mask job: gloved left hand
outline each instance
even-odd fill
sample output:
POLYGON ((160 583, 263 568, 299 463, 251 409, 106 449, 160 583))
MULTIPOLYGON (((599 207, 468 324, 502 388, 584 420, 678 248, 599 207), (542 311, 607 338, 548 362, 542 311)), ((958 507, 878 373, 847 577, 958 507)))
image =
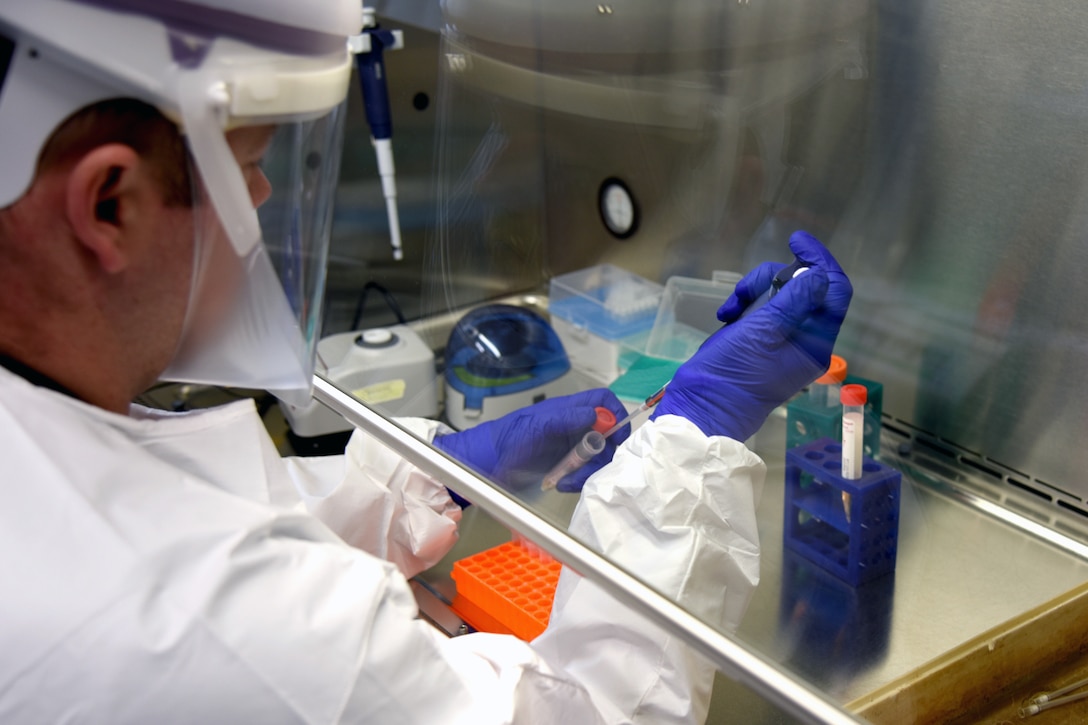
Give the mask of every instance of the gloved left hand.
POLYGON ((726 325, 708 338, 695 355, 680 367, 651 417, 673 414, 689 419, 707 435, 722 435, 742 442, 755 433, 773 409, 827 370, 834 344, 852 297, 852 286, 838 262, 816 238, 800 230, 790 237, 790 249, 809 269, 791 280, 765 305, 744 317, 744 313, 771 285, 774 275, 785 265, 768 263, 756 268, 737 284, 733 295, 719 308, 718 317, 726 325))
MULTIPOLYGON (((435 446, 509 489, 517 489, 540 484, 543 478, 592 427, 596 419, 596 407, 606 407, 621 421, 627 414, 625 408, 610 390, 595 389, 568 396, 549 399, 513 412, 499 419, 456 433, 436 437, 433 442, 435 446)), ((630 427, 626 426, 608 439, 605 450, 581 468, 560 480, 556 489, 565 492, 578 492, 590 476, 611 460, 617 446, 630 435, 630 427)))

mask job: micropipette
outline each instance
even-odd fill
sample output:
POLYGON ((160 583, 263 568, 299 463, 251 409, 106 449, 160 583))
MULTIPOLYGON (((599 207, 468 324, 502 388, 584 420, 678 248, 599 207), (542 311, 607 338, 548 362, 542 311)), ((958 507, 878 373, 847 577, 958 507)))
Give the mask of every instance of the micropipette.
POLYGON ((401 232, 398 213, 395 171, 391 141, 392 127, 388 92, 383 54, 385 50, 403 49, 403 32, 399 30, 385 30, 379 27, 375 15, 375 10, 364 6, 362 10, 363 24, 360 34, 353 36, 349 39, 349 46, 355 57, 363 96, 366 119, 371 131, 390 228, 390 238, 395 261, 403 259, 401 232))
MULTIPOLYGON (((662 399, 667 383, 650 396, 634 411, 622 420, 613 424, 602 432, 596 429, 588 431, 579 442, 543 478, 542 489, 546 491, 554 488, 563 477, 579 469, 604 450, 607 438, 629 423, 634 417, 656 405, 662 399)), ((606 413, 613 423, 616 417, 604 408, 597 408, 598 422, 595 428, 606 427, 602 423, 606 413)))

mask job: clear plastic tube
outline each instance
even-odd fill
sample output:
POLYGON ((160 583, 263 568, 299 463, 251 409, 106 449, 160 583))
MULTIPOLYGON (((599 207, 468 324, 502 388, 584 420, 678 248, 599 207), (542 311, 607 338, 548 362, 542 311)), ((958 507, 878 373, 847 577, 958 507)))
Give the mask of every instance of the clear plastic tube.
POLYGON ((866 400, 866 389, 859 385, 845 385, 841 390, 840 395, 843 408, 842 421, 842 460, 841 471, 842 477, 848 480, 855 480, 861 478, 862 466, 864 423, 864 407, 866 400))
POLYGON ((1084 678, 1056 690, 1038 695, 1031 699, 1030 704, 1042 705, 1047 703, 1075 690, 1088 685, 1088 678, 1084 678))
POLYGON ((563 477, 580 468, 593 458, 604 450, 606 438, 602 433, 591 430, 569 451, 565 457, 548 472, 543 480, 542 490, 553 490, 563 477))
MULTIPOLYGON (((663 398, 668 382, 651 395, 634 411, 602 432, 600 427, 587 433, 583 438, 543 479, 542 489, 546 491, 555 488, 561 478, 577 470, 604 449, 607 438, 627 425, 638 415, 656 405, 663 398)), ((602 420, 601 411, 606 409, 598 408, 598 423, 602 420)))
MULTIPOLYGON (((843 408, 842 426, 841 473, 843 479, 856 480, 861 478, 863 461, 864 408, 867 398, 867 389, 861 385, 852 384, 841 386, 840 397, 843 408)), ((851 522, 851 496, 848 492, 842 491, 842 501, 846 522, 851 522)))
POLYGON ((1052 708, 1060 706, 1088 698, 1088 690, 1063 697, 1057 697, 1044 702, 1032 702, 1021 708, 1018 713, 1020 718, 1026 718, 1052 708))

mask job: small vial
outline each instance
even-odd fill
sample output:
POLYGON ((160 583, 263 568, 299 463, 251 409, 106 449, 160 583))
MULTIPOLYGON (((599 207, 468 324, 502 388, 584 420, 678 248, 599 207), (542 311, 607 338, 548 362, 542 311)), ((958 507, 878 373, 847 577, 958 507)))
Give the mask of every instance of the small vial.
POLYGON ((836 355, 831 355, 831 362, 827 371, 810 385, 808 391, 808 400, 816 407, 832 407, 840 404, 840 391, 842 384, 846 377, 848 366, 844 358, 836 355))
POLYGON ((549 471, 542 481, 542 490, 549 490, 554 489, 563 477, 578 470, 605 449, 606 440, 602 434, 595 430, 590 430, 583 437, 567 454, 564 458, 549 471))
POLYGON ((841 386, 840 399, 843 407, 842 424, 842 477, 850 481, 861 478, 864 434, 864 409, 867 399, 867 391, 866 386, 855 384, 841 386))
POLYGON ((566 456, 549 471, 543 479, 541 488, 546 491, 554 489, 563 477, 579 469, 603 451, 606 445, 606 438, 605 433, 610 431, 616 426, 616 417, 611 411, 603 407, 595 407, 597 417, 593 426, 566 456))

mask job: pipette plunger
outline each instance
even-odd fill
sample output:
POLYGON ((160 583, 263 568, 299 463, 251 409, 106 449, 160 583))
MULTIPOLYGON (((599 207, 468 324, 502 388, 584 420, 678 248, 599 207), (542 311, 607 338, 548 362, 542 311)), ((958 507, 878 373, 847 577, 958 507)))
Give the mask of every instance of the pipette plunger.
POLYGON ((809 269, 809 265, 795 257, 794 261, 777 272, 767 290, 752 302, 742 313, 740 317, 744 317, 761 308, 768 302, 791 280, 805 272, 809 269))

